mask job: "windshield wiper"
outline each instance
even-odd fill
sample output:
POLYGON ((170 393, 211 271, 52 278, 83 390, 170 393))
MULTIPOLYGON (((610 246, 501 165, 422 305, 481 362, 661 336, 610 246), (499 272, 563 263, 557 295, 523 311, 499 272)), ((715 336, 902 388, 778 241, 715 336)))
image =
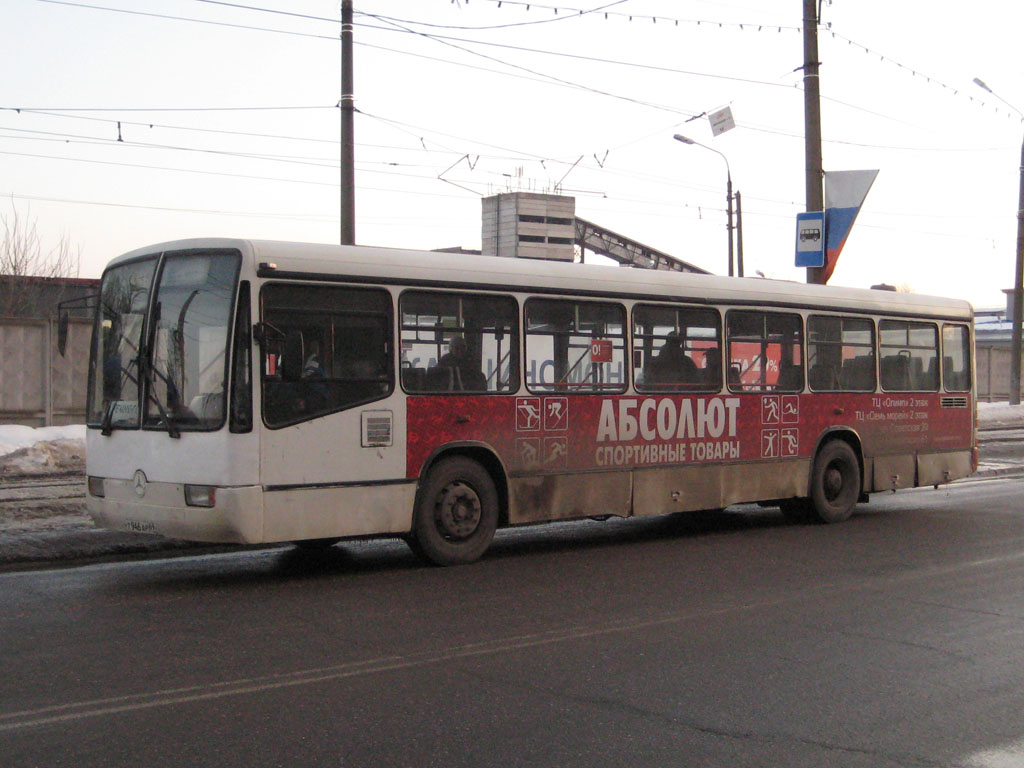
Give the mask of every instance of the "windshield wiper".
POLYGON ((145 389, 148 400, 156 406, 161 420, 166 428, 170 437, 175 438, 180 438, 180 431, 170 419, 165 409, 157 396, 154 394, 152 384, 154 375, 159 376, 169 387, 173 385, 167 377, 156 369, 157 368, 147 361, 146 366, 147 372, 145 376, 146 385, 145 389))
MULTIPOLYGON (((154 307, 152 319, 152 328, 148 334, 144 349, 140 350, 140 354, 138 358, 140 370, 140 379, 144 380, 146 398, 156 406, 161 420, 171 438, 180 438, 180 432, 170 419, 163 405, 153 391, 154 375, 159 376, 168 388, 174 386, 166 376, 158 370, 152 361, 152 354, 156 332, 159 327, 159 323, 162 306, 161 302, 157 302, 154 307)), ((144 420, 146 414, 141 414, 144 420)))
MULTIPOLYGON (((108 436, 113 432, 113 420, 118 401, 112 398, 109 402, 101 425, 101 435, 108 436)), ((120 392, 124 384, 125 380, 131 380, 138 389, 139 384, 138 379, 132 376, 130 370, 133 365, 138 367, 139 363, 139 357, 137 356, 129 362, 128 366, 121 366, 118 372, 120 379, 118 383, 117 391, 120 392)))

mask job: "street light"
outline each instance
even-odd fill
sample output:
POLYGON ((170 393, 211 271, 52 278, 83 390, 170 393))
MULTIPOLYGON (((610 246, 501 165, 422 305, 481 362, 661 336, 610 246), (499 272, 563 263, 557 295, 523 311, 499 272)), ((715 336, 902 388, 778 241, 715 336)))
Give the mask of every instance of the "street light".
MULTIPOLYGON (((1024 270, 1024 141, 1022 141, 1020 171, 1020 185, 1017 218, 1017 238, 1015 260, 1015 279, 1013 291, 1012 331, 1011 344, 1011 365, 1009 387, 1009 404, 1014 405, 1020 404, 1020 385, 1021 363, 1022 331, 1021 327, 1024 320, 1024 270)), ((980 78, 975 78, 972 82, 1004 103, 1024 119, 1024 113, 994 92, 980 78)))
MULTIPOLYGON (((728 274, 731 278, 734 273, 733 218, 733 196, 731 174, 728 159, 722 152, 680 134, 674 134, 674 139, 688 145, 695 145, 716 153, 725 161, 727 172, 727 205, 728 223, 727 227, 728 239, 728 274)), ((739 272, 742 278, 742 262, 741 260, 739 272)), ((742 256, 742 241, 740 241, 740 253, 742 256)))

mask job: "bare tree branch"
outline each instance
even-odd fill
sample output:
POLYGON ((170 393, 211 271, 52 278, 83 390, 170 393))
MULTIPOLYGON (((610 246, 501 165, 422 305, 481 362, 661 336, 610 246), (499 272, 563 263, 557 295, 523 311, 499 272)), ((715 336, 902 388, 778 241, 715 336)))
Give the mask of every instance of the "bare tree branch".
POLYGON ((8 277, 70 278, 79 276, 81 257, 81 247, 72 247, 69 237, 63 233, 53 248, 45 249, 38 233, 36 220, 20 213, 12 197, 10 214, 0 214, 0 226, 2 230, 2 241, 0 247, 0 316, 18 315, 29 308, 30 296, 16 281, 2 279, 8 277))

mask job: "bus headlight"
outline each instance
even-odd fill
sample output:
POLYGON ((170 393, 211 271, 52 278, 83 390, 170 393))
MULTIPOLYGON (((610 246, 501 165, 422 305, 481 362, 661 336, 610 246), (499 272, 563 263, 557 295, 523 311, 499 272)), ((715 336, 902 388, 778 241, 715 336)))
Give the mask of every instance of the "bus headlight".
POLYGON ((212 486, 198 485, 185 485, 185 498, 187 506, 204 507, 211 507, 215 506, 216 488, 212 486))
POLYGON ((87 479, 87 488, 90 496, 102 498, 105 497, 104 483, 104 479, 100 477, 90 476, 87 479))

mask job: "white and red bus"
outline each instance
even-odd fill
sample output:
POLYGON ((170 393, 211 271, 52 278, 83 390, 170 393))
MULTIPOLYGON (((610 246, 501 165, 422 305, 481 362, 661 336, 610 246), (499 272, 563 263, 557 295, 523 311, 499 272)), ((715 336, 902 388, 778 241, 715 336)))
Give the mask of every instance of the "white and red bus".
POLYGON ((755 502, 778 504, 789 518, 841 522, 871 492, 940 484, 972 474, 977 464, 971 306, 966 301, 776 281, 378 248, 200 238, 151 246, 118 257, 104 270, 89 371, 87 461, 89 510, 99 525, 208 542, 332 542, 345 537, 399 536, 432 562, 469 563, 484 554, 497 527, 567 519, 665 514, 755 502))

